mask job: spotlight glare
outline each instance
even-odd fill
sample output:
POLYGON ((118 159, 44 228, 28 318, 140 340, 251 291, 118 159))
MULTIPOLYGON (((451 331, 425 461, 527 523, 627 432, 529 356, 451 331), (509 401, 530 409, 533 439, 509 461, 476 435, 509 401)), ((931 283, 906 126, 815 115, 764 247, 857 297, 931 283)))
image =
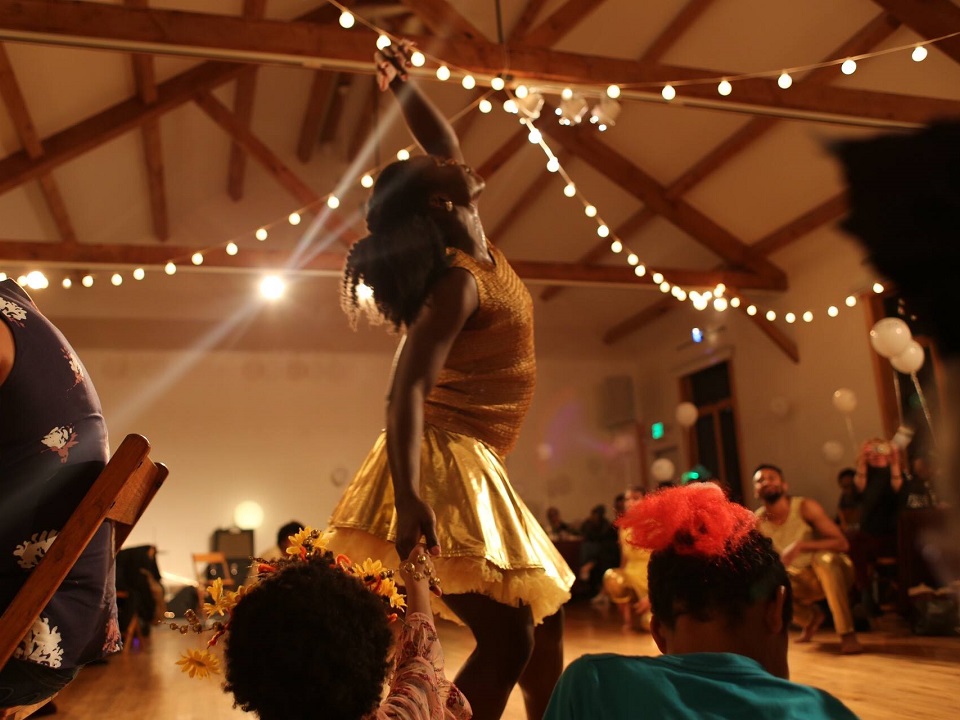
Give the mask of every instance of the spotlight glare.
POLYGON ((262 297, 269 300, 278 300, 284 293, 286 288, 286 284, 282 278, 276 275, 267 275, 262 278, 259 287, 262 297))

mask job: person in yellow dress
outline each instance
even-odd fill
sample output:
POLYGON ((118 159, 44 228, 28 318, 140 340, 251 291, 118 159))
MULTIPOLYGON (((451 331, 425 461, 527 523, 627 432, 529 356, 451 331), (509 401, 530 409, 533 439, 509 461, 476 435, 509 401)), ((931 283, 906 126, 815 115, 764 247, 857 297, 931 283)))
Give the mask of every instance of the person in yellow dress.
POLYGON ((412 133, 427 154, 384 167, 374 186, 367 210, 368 236, 351 247, 342 278, 342 305, 354 323, 364 315, 405 333, 396 354, 387 404, 386 427, 331 516, 329 548, 353 557, 370 557, 393 567, 422 539, 432 555, 445 594, 434 602, 437 613, 468 625, 476 639, 476 647, 454 680, 470 701, 477 720, 500 718, 514 684, 520 684, 529 718, 541 719, 563 665, 561 610, 575 576, 509 482, 503 460, 514 446, 531 401, 536 377, 531 296, 500 251, 486 240, 475 203, 485 183, 465 165, 454 129, 406 77, 411 47, 403 43, 376 54, 381 89, 392 89, 412 133))
MULTIPOLYGON (((642 630, 649 631, 651 618, 648 583, 648 565, 650 557, 650 550, 633 545, 630 541, 631 533, 630 529, 621 527, 618 532, 621 551, 621 567, 606 570, 603 579, 603 589, 620 611, 623 621, 623 630, 627 632, 635 630, 638 624, 642 630)), ((625 496, 625 510, 627 511, 643 499, 644 493, 642 488, 634 486, 629 489, 625 496)))

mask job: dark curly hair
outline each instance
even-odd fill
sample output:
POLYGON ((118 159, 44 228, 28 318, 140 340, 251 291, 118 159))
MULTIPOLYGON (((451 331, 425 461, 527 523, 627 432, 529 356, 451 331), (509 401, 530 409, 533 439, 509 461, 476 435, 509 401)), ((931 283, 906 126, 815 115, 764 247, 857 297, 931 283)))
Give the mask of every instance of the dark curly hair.
POLYGON ((367 223, 370 234, 353 245, 347 258, 341 281, 341 305, 354 327, 360 315, 366 315, 372 323, 389 322, 396 331, 413 323, 434 283, 450 265, 444 236, 431 211, 430 198, 439 188, 432 183, 426 170, 436 165, 431 157, 420 157, 405 161, 395 162, 385 168, 378 178, 368 204, 367 223), (373 302, 366 302, 358 296, 357 287, 361 282, 373 291, 373 302))
POLYGON ((232 693, 236 704, 245 712, 254 712, 263 720, 312 720, 319 717, 331 720, 357 720, 373 710, 379 702, 387 670, 392 637, 382 600, 353 578, 331 566, 328 559, 319 558, 290 564, 260 582, 238 602, 231 615, 225 650, 225 690, 232 693))
POLYGON ((722 490, 711 484, 693 484, 661 490, 649 496, 626 512, 618 524, 631 530, 631 544, 652 550, 648 571, 649 595, 653 613, 667 628, 674 628, 677 617, 686 613, 700 621, 709 621, 721 613, 732 626, 739 624, 747 607, 763 601, 774 599, 779 588, 784 587, 787 593, 783 609, 784 633, 792 618, 792 595, 788 575, 771 541, 758 531, 755 516, 744 507, 727 499, 722 490))

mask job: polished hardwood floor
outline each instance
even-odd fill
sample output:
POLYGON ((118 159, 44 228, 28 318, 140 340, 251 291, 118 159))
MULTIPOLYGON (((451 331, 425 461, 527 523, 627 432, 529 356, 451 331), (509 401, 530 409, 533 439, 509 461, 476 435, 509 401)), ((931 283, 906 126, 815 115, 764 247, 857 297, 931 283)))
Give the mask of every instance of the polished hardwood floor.
MULTIPOLYGON (((869 652, 859 656, 840 656, 835 634, 823 630, 812 644, 791 646, 790 662, 794 681, 821 687, 842 699, 855 712, 866 720, 960 718, 960 638, 926 638, 913 636, 896 617, 881 618, 878 629, 861 637, 869 652)), ((160 629, 154 631, 148 646, 112 658, 107 664, 88 667, 57 699, 57 717, 67 720, 193 720, 219 720, 245 717, 220 690, 220 681, 193 681, 182 675, 174 663, 182 649, 196 646, 196 639, 160 629)), ((566 655, 568 661, 585 653, 606 652, 641 655, 659 654, 648 634, 622 634, 615 612, 597 610, 588 604, 574 604, 567 610, 566 655)), ((473 642, 467 630, 442 622, 439 628, 451 677, 470 652, 473 642)), ((504 720, 526 720, 519 692, 513 692, 504 720)))

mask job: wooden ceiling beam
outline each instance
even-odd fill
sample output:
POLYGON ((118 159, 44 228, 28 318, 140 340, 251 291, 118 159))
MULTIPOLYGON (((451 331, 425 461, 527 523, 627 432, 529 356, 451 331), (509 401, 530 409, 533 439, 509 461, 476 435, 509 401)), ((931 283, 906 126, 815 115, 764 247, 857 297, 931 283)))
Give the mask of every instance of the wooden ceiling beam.
POLYGON ((698 210, 681 199, 672 200, 666 197, 664 188, 642 170, 600 140, 594 133, 577 128, 566 128, 550 122, 543 124, 542 129, 568 151, 585 161, 620 187, 639 199, 654 212, 668 220, 731 265, 744 267, 780 284, 782 289, 786 288, 786 275, 771 262, 757 255, 745 244, 698 210))
MULTIPOLYGON (((140 9, 90 2, 51 3, 38 0, 0 0, 0 38, 40 41, 130 50, 130 43, 137 43, 150 52, 234 54, 239 58, 372 73, 370 58, 372 33, 359 27, 346 34, 341 29, 304 21, 252 20, 229 16, 167 10, 140 9)), ((738 81, 730 98, 719 98, 712 83, 684 86, 675 104, 690 102, 720 109, 792 116, 820 120, 877 123, 904 126, 926 124, 937 117, 960 116, 960 100, 920 97, 836 87, 792 87, 788 93, 778 87, 775 79, 758 78, 738 81)), ((694 80, 726 74, 719 70, 641 63, 637 61, 556 51, 524 44, 510 47, 510 71, 515 77, 567 84, 602 84, 610 82, 651 88, 647 92, 631 91, 624 94, 660 102, 658 84, 673 80, 694 80)), ((503 47, 490 41, 412 37, 452 64, 478 75, 496 75, 503 70, 503 47)))
MULTIPOLYGON (((767 320, 759 313, 752 315, 746 315, 749 320, 766 336, 795 364, 799 364, 800 359, 798 346, 795 341, 788 336, 773 322, 767 320)), ((741 302, 749 305, 751 303, 749 299, 741 295, 741 302)))
MULTIPOLYGON (((161 137, 158 118, 144 123, 141 127, 142 142, 154 233, 158 240, 165 241, 169 238, 169 224, 166 199, 161 137)), ((137 93, 143 103, 147 105, 154 103, 157 99, 154 59, 151 55, 135 53, 130 56, 137 93)), ((125 0, 126 6, 144 8, 148 7, 148 0, 125 0)))
POLYGON ((401 0, 402 4, 414 12, 432 33, 438 37, 459 37, 469 39, 484 39, 483 33, 445 0, 401 0))
MULTIPOLYGON (((26 154, 33 159, 44 156, 44 148, 35 127, 4 46, 0 43, 0 94, 13 122, 14 127, 26 154)), ((56 180, 51 173, 47 172, 37 176, 41 191, 61 238, 64 242, 73 243, 77 241, 75 232, 56 180)))
MULTIPOLYGON (((929 39, 960 31, 960 7, 949 0, 872 0, 894 16, 905 25, 924 38, 929 39)), ((937 43, 935 47, 956 62, 960 64, 960 35, 937 43)))
MULTIPOLYGON (((250 129, 257 84, 258 66, 246 67, 237 80, 234 98, 234 114, 241 123, 250 129)), ((243 148, 236 140, 232 140, 230 153, 227 188, 228 193, 233 200, 238 201, 243 198, 245 180, 246 154, 243 148)), ((244 0, 242 16, 246 18, 255 19, 262 19, 265 13, 266 0, 244 0)))
POLYGON ((339 85, 340 74, 317 69, 314 73, 310 92, 301 126, 297 148, 297 154, 301 162, 308 163, 311 159, 315 148, 318 143, 321 129, 324 126, 327 114, 339 85))
POLYGON ((844 216, 849 208, 846 193, 841 193, 817 205, 812 209, 770 233, 750 246, 761 255, 766 257, 782 249, 802 237, 806 236, 814 230, 844 216))
POLYGON ((321 205, 322 198, 283 163, 276 154, 272 151, 245 126, 240 119, 210 93, 206 91, 197 93, 194 99, 199 107, 205 112, 233 138, 242 146, 244 150, 264 167, 270 175, 310 212, 319 216, 323 225, 335 232, 339 241, 348 247, 359 237, 346 222, 334 212, 327 212, 325 205, 321 205))
POLYGON ((675 298, 671 296, 656 301, 625 320, 619 323, 607 331, 603 337, 603 342, 608 345, 614 344, 625 337, 640 330, 672 310, 680 302, 675 298))
POLYGON ((588 15, 600 7, 606 0, 568 0, 538 26, 529 31, 523 39, 524 44, 547 48, 551 47, 558 42, 572 30, 588 15))
POLYGON ((638 61, 645 63, 653 63, 658 62, 674 44, 702 15, 716 0, 689 0, 686 4, 662 32, 648 47, 638 61))
POLYGON ((515 44, 523 41, 532 27, 534 22, 548 0, 528 0, 521 15, 511 30, 507 38, 508 44, 515 44))

